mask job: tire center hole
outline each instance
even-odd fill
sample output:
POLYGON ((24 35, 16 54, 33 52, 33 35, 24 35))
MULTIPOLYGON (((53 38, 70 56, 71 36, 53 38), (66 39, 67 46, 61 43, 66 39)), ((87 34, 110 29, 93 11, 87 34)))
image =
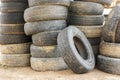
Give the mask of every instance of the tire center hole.
POLYGON ((82 55, 83 59, 87 59, 87 55, 88 56, 85 48, 83 43, 81 42, 79 38, 75 37, 73 38, 75 46, 77 50, 81 57, 82 55))

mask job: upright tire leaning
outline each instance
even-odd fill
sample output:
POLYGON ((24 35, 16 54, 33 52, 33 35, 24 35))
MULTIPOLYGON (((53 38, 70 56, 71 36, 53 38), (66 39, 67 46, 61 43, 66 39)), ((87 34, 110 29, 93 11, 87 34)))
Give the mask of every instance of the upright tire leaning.
POLYGON ((63 6, 49 5, 45 6, 47 5, 39 5, 41 6, 36 6, 26 9, 24 14, 24 18, 26 22, 42 21, 49 20, 66 20, 67 16, 67 12, 68 12, 67 8, 63 6))
POLYGON ((97 65, 98 69, 99 69, 105 72, 113 74, 120 74, 120 68, 119 70, 120 65, 119 62, 120 64, 120 59, 118 58, 113 58, 107 57, 100 55, 98 57, 97 63, 98 61, 97 65))
POLYGON ((74 27, 69 27, 64 30, 62 31, 61 32, 58 36, 58 40, 57 40, 60 51, 62 54, 62 56, 64 60, 68 66, 73 72, 78 73, 85 73, 93 69, 95 65, 95 61, 94 56, 91 45, 90 44, 84 34, 78 29, 74 27))

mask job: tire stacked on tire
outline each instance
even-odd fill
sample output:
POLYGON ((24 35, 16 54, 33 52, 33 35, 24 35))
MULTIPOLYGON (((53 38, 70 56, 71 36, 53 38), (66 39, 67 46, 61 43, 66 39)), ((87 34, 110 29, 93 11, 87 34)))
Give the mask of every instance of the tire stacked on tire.
POLYGON ((23 14, 26 7, 27 9, 27 1, 25 0, 1 0, 0 7, 0 54, 1 52, 0 57, 0 64, 1 66, 16 67, 29 66, 30 60, 29 61, 30 57, 30 51, 29 49, 30 45, 29 40, 30 42, 30 38, 25 35, 24 30, 24 21, 23 14))
POLYGON ((98 63, 97 65, 98 69, 99 69, 106 72, 114 74, 120 74, 120 68, 119 70, 120 66, 120 9, 119 11, 120 7, 120 4, 116 5, 118 6, 115 6, 108 17, 108 20, 106 22, 104 27, 103 28, 103 32, 102 34, 103 40, 100 45, 100 55, 98 57, 98 63))
POLYGON ((100 4, 91 2, 75 1, 71 3, 69 10, 69 14, 68 21, 69 25, 73 25, 75 26, 84 32, 84 33, 87 37, 93 48, 95 54, 98 54, 99 52, 99 44, 101 40, 100 38, 101 36, 102 28, 104 24, 104 16, 102 15, 104 7, 103 9, 103 6, 100 4))
POLYGON ((67 68, 67 66, 64 62, 64 61, 61 57, 57 50, 58 50, 57 45, 57 39, 58 33, 62 30, 67 27, 67 22, 66 22, 68 10, 68 6, 70 5, 70 0, 28 0, 30 8, 26 9, 25 11, 24 18, 26 22, 25 26, 24 27, 25 33, 30 36, 32 35, 32 41, 33 43, 30 48, 31 54, 31 66, 33 70, 40 71, 51 71, 62 70, 67 68))

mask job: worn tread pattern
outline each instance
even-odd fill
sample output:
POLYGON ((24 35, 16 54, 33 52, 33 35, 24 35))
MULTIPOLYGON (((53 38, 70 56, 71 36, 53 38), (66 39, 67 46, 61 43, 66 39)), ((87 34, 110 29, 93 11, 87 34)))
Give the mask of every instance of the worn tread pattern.
POLYGON ((68 68, 63 59, 63 58, 60 57, 56 58, 37 58, 31 57, 31 66, 33 70, 40 71, 55 71, 64 70, 68 68))

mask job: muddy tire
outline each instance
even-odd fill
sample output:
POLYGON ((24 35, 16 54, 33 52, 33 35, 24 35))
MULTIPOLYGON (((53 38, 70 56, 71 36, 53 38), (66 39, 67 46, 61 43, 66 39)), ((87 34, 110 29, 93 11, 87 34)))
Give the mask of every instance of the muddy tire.
POLYGON ((30 51, 30 47, 31 43, 23 43, 19 44, 10 44, 4 45, 0 45, 0 53, 5 54, 27 54, 28 53, 29 55, 30 51))
POLYGON ((33 70, 40 71, 53 71, 64 70, 68 68, 63 59, 64 58, 59 57, 57 58, 35 58, 31 57, 31 66, 33 70))
POLYGON ((116 58, 120 58, 120 53, 119 55, 120 49, 120 44, 115 43, 103 42, 105 41, 101 42, 100 47, 100 53, 105 56, 116 58))
POLYGON ((31 41, 31 38, 26 36, 27 35, 12 35, 0 34, 0 44, 12 44, 25 43, 31 41))
POLYGON ((60 32, 60 34, 58 36, 58 41, 57 39, 58 45, 60 50, 59 50, 62 55, 63 58, 66 63, 71 70, 76 73, 85 73, 89 71, 93 70, 94 66, 95 66, 95 62, 94 55, 92 49, 92 48, 89 42, 85 36, 80 30, 76 28, 71 26, 72 27, 69 27, 60 32))
POLYGON ((85 26, 91 26, 102 25, 104 21, 104 16, 102 15, 75 15, 69 14, 68 18, 68 22, 70 25, 74 25, 85 26))
POLYGON ((70 0, 27 0, 29 1, 29 5, 30 7, 42 5, 56 5, 67 6, 67 8, 70 4, 70 0))
POLYGON ((1 11, 0 18, 0 23, 3 24, 20 24, 24 23, 23 15, 22 11, 21 13, 2 13, 1 11))
POLYGON ((88 38, 92 38, 101 37, 102 33, 102 29, 104 25, 100 25, 102 26, 75 26, 82 31, 83 31, 83 32, 86 36, 88 38))
POLYGON ((120 68, 119 70, 120 65, 119 62, 120 64, 120 59, 118 58, 113 58, 107 57, 100 55, 99 54, 98 59, 97 68, 105 72, 113 74, 120 74, 120 68))
POLYGON ((44 32, 33 35, 32 36, 32 40, 34 45, 39 46, 46 46, 57 45, 57 37, 60 31, 50 31, 48 32, 44 32))
POLYGON ((3 12, 24 12, 24 11, 27 7, 28 6, 24 3, 16 2, 18 3, 14 2, 3 2, 5 3, 1 3, 0 6, 0 11, 3 12))
POLYGON ((0 59, 0 64, 1 66, 14 67, 20 67, 29 66, 30 64, 30 54, 1 54, 0 59))
POLYGON ((0 24, 0 34, 25 34, 24 31, 24 24, 0 24))
POLYGON ((67 24, 65 20, 54 20, 52 21, 47 21, 33 22, 29 22, 25 24, 24 29, 26 34, 29 35, 35 34, 40 32, 51 31, 61 30, 67 27, 67 24))
POLYGON ((72 13, 80 15, 102 15, 104 8, 101 4, 90 2, 89 2, 75 1, 71 3, 69 10, 70 13, 72 13))
POLYGON ((24 14, 24 18, 26 22, 42 21, 51 20, 66 20, 67 16, 67 11, 68 13, 67 7, 54 5, 46 5, 48 6, 44 5, 39 5, 41 6, 37 6, 26 9, 24 14))

